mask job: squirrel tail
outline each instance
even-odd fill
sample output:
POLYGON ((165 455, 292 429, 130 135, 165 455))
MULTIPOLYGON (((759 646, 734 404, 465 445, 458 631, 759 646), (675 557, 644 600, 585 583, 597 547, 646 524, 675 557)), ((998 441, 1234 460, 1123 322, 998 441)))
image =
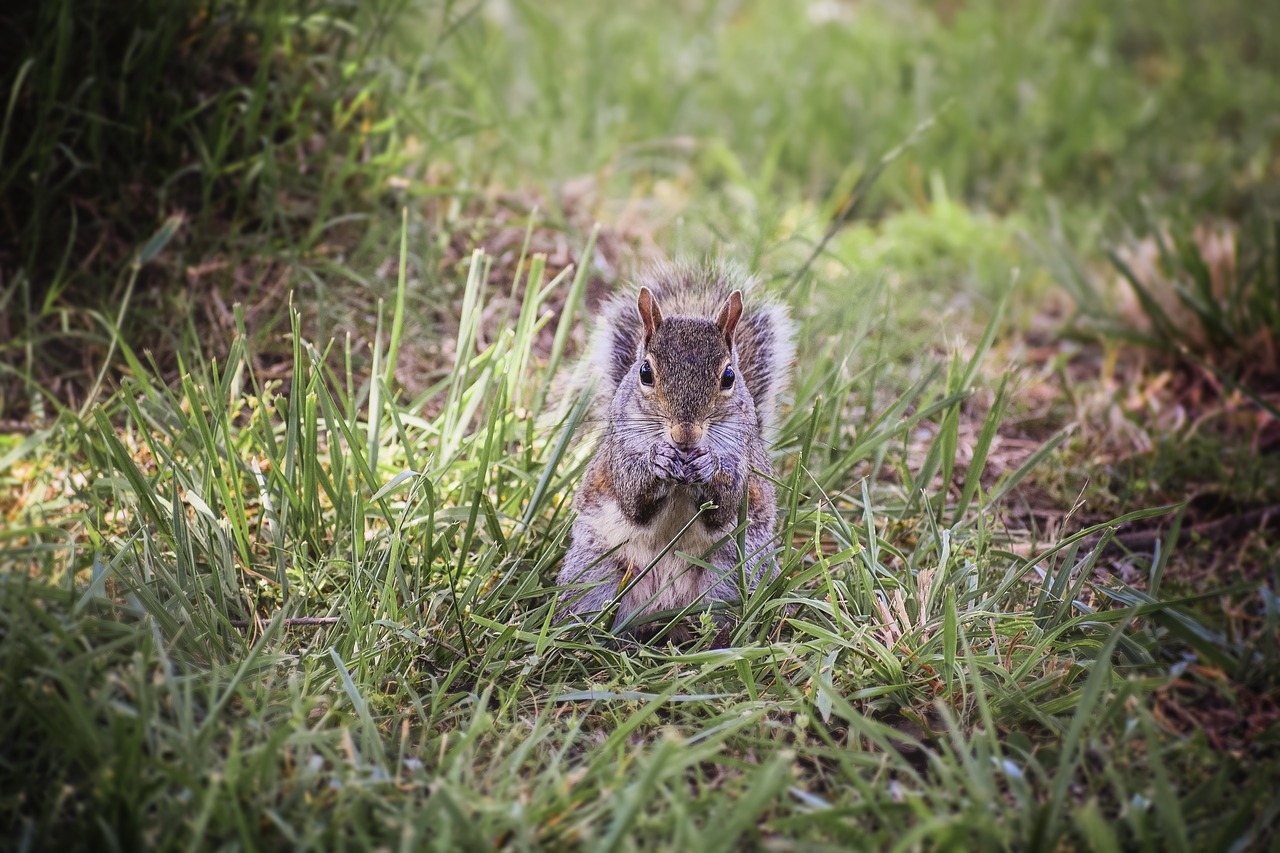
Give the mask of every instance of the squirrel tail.
POLYGON ((724 261, 700 262, 676 262, 651 265, 634 285, 606 299, 589 345, 588 360, 594 388, 593 406, 600 412, 608 411, 615 389, 635 364, 641 343, 641 326, 636 305, 639 286, 648 286, 665 316, 681 315, 713 318, 733 290, 742 290, 744 310, 733 339, 740 370, 754 404, 761 433, 776 426, 777 400, 786 392, 795 353, 795 326, 785 305, 765 294, 758 278, 738 264, 724 261))

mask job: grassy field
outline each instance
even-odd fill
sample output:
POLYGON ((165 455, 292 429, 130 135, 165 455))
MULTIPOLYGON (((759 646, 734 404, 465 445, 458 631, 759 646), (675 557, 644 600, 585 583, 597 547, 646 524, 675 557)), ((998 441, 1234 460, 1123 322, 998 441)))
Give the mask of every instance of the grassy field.
POLYGON ((1241 0, 1222 2, 646 2, 157 2, 74 5, 63 0, 0 13, 4 111, 0 135, 0 822, 13 849, 369 848, 1249 850, 1280 844, 1280 11, 1241 0), (554 583, 593 429, 566 382, 601 297, 652 258, 714 254, 750 264, 791 307, 802 327, 796 385, 777 436, 780 579, 736 608, 726 643, 703 618, 698 639, 684 646, 622 644, 606 630, 552 625, 554 583))

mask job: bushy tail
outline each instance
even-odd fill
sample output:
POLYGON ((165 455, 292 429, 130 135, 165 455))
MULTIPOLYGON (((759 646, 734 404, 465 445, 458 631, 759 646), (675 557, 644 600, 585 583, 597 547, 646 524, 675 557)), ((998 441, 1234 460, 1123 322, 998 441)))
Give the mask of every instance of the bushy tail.
POLYGON ((757 278, 738 265, 721 261, 698 263, 688 261, 650 266, 633 286, 613 295, 603 305, 589 347, 590 380, 594 382, 594 407, 601 416, 607 412, 618 384, 635 365, 641 343, 642 328, 635 304, 640 285, 649 287, 665 316, 696 316, 712 319, 733 290, 742 290, 744 307, 734 338, 740 370, 756 409, 759 428, 762 434, 776 426, 778 400, 787 389, 795 352, 794 324, 785 305, 765 294, 757 278))

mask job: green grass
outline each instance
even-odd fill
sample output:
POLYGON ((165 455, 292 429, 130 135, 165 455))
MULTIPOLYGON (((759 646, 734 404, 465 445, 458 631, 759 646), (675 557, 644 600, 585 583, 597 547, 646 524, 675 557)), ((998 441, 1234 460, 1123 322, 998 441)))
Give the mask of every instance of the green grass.
MULTIPOLYGON (((0 418, 43 416, 67 398, 93 396, 80 357, 86 350, 100 356, 116 335, 147 341, 167 365, 206 342, 201 328, 218 322, 210 300, 214 292, 227 301, 284 302, 281 279, 302 294, 315 270, 340 271, 325 243, 341 226, 370 221, 373 211, 346 198, 378 192, 402 161, 387 147, 397 128, 378 113, 394 82, 386 58, 370 52, 405 5, 396 0, 345 7, 286 1, 262 3, 133 0, 127 3, 29 4, 4 12, 4 55, 20 59, 3 81, 0 144, 0 211, 6 234, 0 265, 6 283, 0 305, 8 329, 0 345, 0 418), (140 288, 127 283, 130 263, 152 234, 166 222, 176 222, 177 249, 143 274, 140 288), (54 396, 39 393, 55 378, 73 386, 54 396)), ((257 340, 270 340, 271 324, 265 322, 257 340)))
POLYGON ((1208 11, 1148 0, 1120 12, 1104 4, 852 4, 828 20, 764 4, 646 4, 624 10, 574 4, 316 6, 211 4, 208 20, 146 4, 89 28, 56 3, 21 21, 68 38, 33 53, 8 103, 35 131, 3 139, 4 294, 9 413, 41 415, 0 444, 0 817, 18 848, 801 848, 1266 849, 1276 843, 1280 749, 1275 716, 1280 619, 1273 534, 1261 528, 1207 536, 1204 508, 1266 505, 1274 386, 1240 354, 1239 337, 1271 328, 1274 234, 1243 245, 1234 302, 1205 302, 1190 229, 1273 190, 1276 32, 1232 2, 1208 11), (668 253, 721 252, 761 270, 802 324, 796 386, 777 443, 780 579, 735 608, 723 648, 709 619, 685 647, 624 645, 597 628, 554 626, 551 610, 575 486, 597 427, 564 388, 594 299, 654 246, 668 253), (158 86, 178 43, 204 54, 229 87, 201 90, 201 110, 167 114, 144 163, 129 143, 158 99, 192 97, 181 76, 158 86), (1125 293, 1166 287, 1201 311, 1148 316, 1176 346, 1149 349, 1113 328, 1125 293), (1193 366, 1241 389, 1193 429, 1164 421, 1193 366), (1114 271, 1132 245, 1120 223, 1150 234, 1185 222, 1159 281, 1114 271), (58 175, 60 157, 91 163, 62 194, 32 195, 31 174, 58 175), (65 200, 75 195, 100 212, 69 238, 65 200), (79 241, 118 214, 110 252, 94 254, 79 241), (1218 451, 1246 433, 1260 450, 1254 462, 1218 451), (171 201, 131 206, 129 185, 141 182, 171 201), (873 182, 875 163, 907 143, 873 182))
MULTIPOLYGON (((958 473, 959 500, 936 489, 934 473, 955 470, 956 412, 983 359, 910 365, 919 377, 882 409, 876 384, 814 346, 802 358, 823 381, 802 390, 781 438, 790 502, 779 538, 784 574, 776 589, 743 605, 728 647, 648 648, 622 647, 549 623, 550 585, 567 530, 567 496, 585 451, 562 440, 581 412, 543 412, 531 393, 547 379, 530 355, 543 295, 533 287, 511 329, 455 368, 428 398, 446 402, 435 418, 423 418, 376 374, 362 380, 345 372, 343 355, 298 338, 289 387, 260 381, 240 335, 226 364, 198 367, 173 389, 139 374, 64 438, 84 462, 70 527, 18 529, 7 559, 28 569, 5 577, 5 695, 14 697, 8 743, 7 817, 41 840, 86 827, 104 844, 231 842, 322 846, 421 837, 445 844, 671 843, 730 847, 771 837, 873 845, 914 838, 941 844, 1204 844, 1234 814, 1228 839, 1258 837, 1271 804, 1175 786, 1168 779, 1188 750, 1156 734, 1151 703, 1187 650, 1246 679, 1251 656, 1188 617, 1181 605, 1098 584, 1088 576, 1099 554, 1081 547, 1091 528, 1026 558, 1000 522, 1000 501, 1022 470, 987 488, 958 473), (903 445, 922 423, 938 425, 918 464, 903 445), (866 465, 902 472, 896 486, 856 475, 866 465), (288 625, 296 617, 332 617, 322 626, 288 625)), ((490 259, 474 256, 461 335, 476 334, 490 259)), ((857 356, 872 349, 840 335, 839 316, 806 328, 857 356)), ((573 287, 563 275, 545 291, 573 287)), ((384 333, 374 363, 390 349, 384 333)))

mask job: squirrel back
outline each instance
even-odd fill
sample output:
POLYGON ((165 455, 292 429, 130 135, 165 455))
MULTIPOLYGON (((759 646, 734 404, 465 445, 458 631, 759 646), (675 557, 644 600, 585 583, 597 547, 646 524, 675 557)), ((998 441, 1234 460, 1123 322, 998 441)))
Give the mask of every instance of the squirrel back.
POLYGON ((794 325, 785 306, 764 294, 758 279, 737 264, 721 261, 702 263, 682 262, 657 264, 648 268, 634 286, 612 296, 604 303, 588 348, 588 368, 594 387, 593 405, 598 412, 607 412, 619 384, 634 367, 640 351, 643 329, 635 307, 639 287, 648 287, 666 315, 712 318, 735 289, 743 292, 743 311, 733 338, 740 372, 754 404, 760 434, 776 426, 777 402, 786 389, 795 352, 794 325))

